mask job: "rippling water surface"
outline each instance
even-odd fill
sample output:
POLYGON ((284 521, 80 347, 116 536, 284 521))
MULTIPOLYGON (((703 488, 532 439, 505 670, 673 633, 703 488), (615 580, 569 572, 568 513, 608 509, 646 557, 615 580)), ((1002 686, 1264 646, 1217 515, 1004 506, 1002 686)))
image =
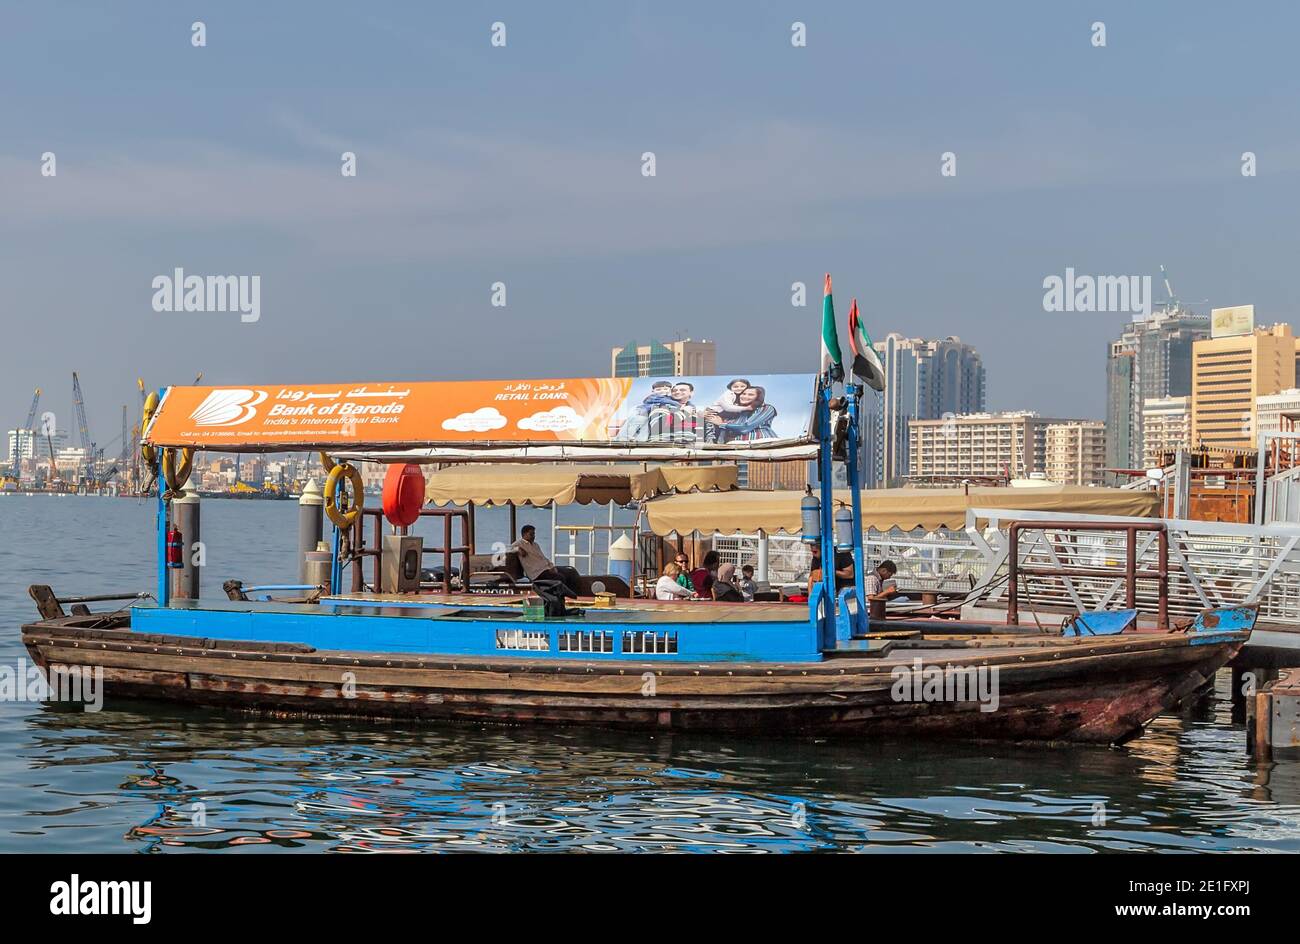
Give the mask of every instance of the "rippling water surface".
MULTIPOLYGON (((314 851, 369 852, 554 850, 752 852, 836 850, 965 851, 1300 851, 1300 763, 1261 767, 1246 759, 1243 732, 1229 723, 1225 674, 1215 698, 1180 716, 1163 717, 1123 749, 913 744, 614 733, 594 730, 265 720, 167 705, 121 702, 97 712, 21 702, 0 704, 0 851, 314 851)), ((25 586, 44 581, 69 594, 152 589, 153 504, 134 500, 40 496, 0 496, 0 662, 13 667, 23 656, 17 626, 35 615, 25 586)), ((232 576, 255 582, 293 581, 294 503, 208 500, 202 519, 209 557, 205 594, 232 576)), ((500 523, 480 518, 481 543, 500 523)))

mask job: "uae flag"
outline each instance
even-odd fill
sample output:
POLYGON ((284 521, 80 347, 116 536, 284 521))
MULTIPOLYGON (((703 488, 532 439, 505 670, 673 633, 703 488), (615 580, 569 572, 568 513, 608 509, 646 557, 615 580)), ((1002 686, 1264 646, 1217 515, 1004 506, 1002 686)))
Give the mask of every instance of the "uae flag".
POLYGON ((852 299, 849 318, 850 345, 853 357, 851 371, 876 391, 884 391, 885 377, 883 367, 867 331, 861 320, 856 299, 852 299))
POLYGON ((829 372, 832 379, 839 380, 843 378, 842 355, 839 344, 833 306, 831 277, 829 273, 825 276, 824 289, 820 371, 824 374, 829 372))

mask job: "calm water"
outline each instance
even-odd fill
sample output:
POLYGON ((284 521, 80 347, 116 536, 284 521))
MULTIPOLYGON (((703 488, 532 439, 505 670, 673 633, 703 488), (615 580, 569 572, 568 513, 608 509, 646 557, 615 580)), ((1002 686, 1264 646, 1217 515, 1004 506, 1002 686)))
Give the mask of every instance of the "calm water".
MULTIPOLYGON (((1260 769, 1245 758, 1243 731, 1228 724, 1225 676, 1220 676, 1218 697, 1184 716, 1160 718, 1141 739, 1122 749, 859 744, 802 739, 748 740, 546 729, 266 721, 164 705, 120 703, 97 713, 22 703, 0 703, 0 851, 232 851, 249 845, 265 851, 623 850, 741 852, 810 850, 989 851, 1300 851, 1300 763, 1260 769)), ((153 589, 153 503, 88 497, 4 496, 0 498, 0 661, 12 666, 22 656, 17 626, 35 615, 25 586, 44 581, 69 594, 153 589)), ((208 557, 205 594, 232 576, 249 583, 294 581, 295 503, 207 501, 203 521, 208 557)), ((481 542, 500 534, 501 519, 480 520, 481 542)), ((574 509, 575 520, 603 520, 603 513, 574 509)), ((530 516, 544 533, 548 514, 530 516)))

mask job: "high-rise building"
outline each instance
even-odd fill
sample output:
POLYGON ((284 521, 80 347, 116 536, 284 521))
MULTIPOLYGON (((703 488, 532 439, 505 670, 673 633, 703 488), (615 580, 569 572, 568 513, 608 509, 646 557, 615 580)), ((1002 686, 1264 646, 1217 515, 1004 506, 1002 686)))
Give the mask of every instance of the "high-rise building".
POLYGON ((944 417, 983 412, 985 408, 986 373, 979 354, 974 347, 954 336, 932 341, 891 333, 875 344, 884 368, 887 386, 879 398, 869 391, 864 401, 863 483, 868 486, 897 484, 911 474, 911 461, 909 424, 914 420, 938 420, 944 417))
POLYGON ((1186 396, 1145 399, 1143 407, 1143 468, 1162 468, 1169 454, 1188 449, 1191 443, 1191 396, 1186 396))
POLYGON ((1101 484, 1106 460, 1106 426, 1101 420, 1071 420, 1048 423, 1045 428, 1045 450, 1043 471, 1047 480, 1059 484, 1089 486, 1101 484))
POLYGON ((667 342, 653 341, 643 345, 633 341, 621 347, 613 348, 611 354, 611 377, 636 377, 705 376, 716 374, 716 351, 714 341, 685 339, 667 342))
POLYGON ((1148 399, 1185 396, 1191 394, 1192 350, 1196 342, 1210 336, 1209 316, 1196 314, 1175 303, 1155 311, 1150 317, 1127 324, 1118 339, 1109 344, 1107 368, 1107 465, 1116 468, 1136 468, 1143 465, 1144 437, 1143 404, 1148 399))
POLYGON ((1276 324, 1267 329, 1261 328, 1249 334, 1198 340, 1194 346, 1191 435, 1193 448, 1248 449, 1256 445, 1258 429, 1257 399, 1296 386, 1297 341, 1288 324, 1276 324))
POLYGON ((1047 431, 1050 426, 1086 422, 1044 418, 1035 413, 1034 412, 978 413, 909 421, 909 477, 914 480, 976 478, 1026 478, 1045 471, 1047 448, 1047 431))

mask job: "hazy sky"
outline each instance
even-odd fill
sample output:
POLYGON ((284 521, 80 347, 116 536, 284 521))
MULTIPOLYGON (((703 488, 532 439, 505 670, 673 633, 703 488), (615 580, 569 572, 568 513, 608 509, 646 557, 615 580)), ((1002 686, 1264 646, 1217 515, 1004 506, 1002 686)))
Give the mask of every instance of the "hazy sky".
POLYGON ((1243 7, 1192 3, 533 3, 6 3, 0 10, 0 264, 4 334, 0 429, 21 423, 35 385, 63 428, 71 428, 70 371, 80 371, 95 439, 116 453, 121 403, 139 404, 133 382, 268 382, 604 375, 612 344, 679 335, 717 339, 720 373, 815 370, 821 273, 834 273, 841 317, 856 293, 872 335, 959 336, 979 347, 987 367, 990 408, 1102 416, 1105 347, 1125 315, 1044 313, 1042 280, 1053 273, 1155 274, 1164 262, 1186 302, 1256 303, 1259 321, 1297 320, 1296 219, 1300 196, 1300 76, 1293 62, 1300 10, 1279 2, 1243 7), (191 274, 261 276, 261 320, 245 325, 235 313, 155 313, 151 280, 179 266, 191 274), (791 307, 790 284, 807 282, 810 306, 791 307), (1241 176, 1242 151, 1257 153, 1258 177, 1241 176), (357 177, 340 175, 341 152, 356 152, 357 177), (940 176, 942 152, 956 152, 957 177, 940 176), (792 22, 806 22, 807 47, 790 45, 792 22), (506 23, 506 47, 490 46, 492 22, 506 23), (191 46, 193 21, 206 23, 207 47, 191 46), (508 307, 490 305, 495 281, 506 283, 508 307), (57 177, 40 176, 45 151, 56 153, 57 177), (1106 23, 1106 48, 1092 46, 1092 22, 1106 23), (656 177, 641 175, 644 151, 656 153, 656 177))

